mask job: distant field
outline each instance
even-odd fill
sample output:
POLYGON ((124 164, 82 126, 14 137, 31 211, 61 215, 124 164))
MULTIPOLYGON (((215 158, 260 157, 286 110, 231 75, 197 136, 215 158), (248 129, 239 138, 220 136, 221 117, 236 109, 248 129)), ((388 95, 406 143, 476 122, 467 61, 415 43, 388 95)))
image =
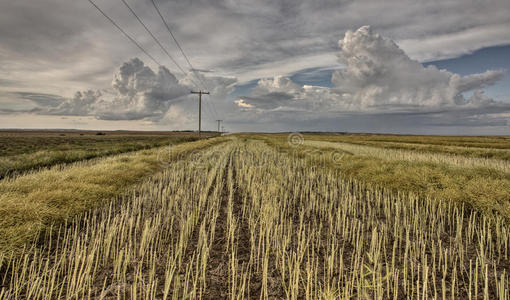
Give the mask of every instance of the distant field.
POLYGON ((372 134, 304 134, 304 136, 314 137, 314 139, 323 139, 345 141, 362 141, 385 142, 407 143, 420 144, 455 146, 476 147, 493 148, 510 149, 510 136, 435 136, 405 135, 394 135, 372 134))
POLYGON ((377 135, 279 134, 236 134, 121 154, 25 173, 0 180, 0 299, 402 299, 510 299, 510 161, 501 154, 510 149, 508 137, 441 137, 377 135))
POLYGON ((414 150, 425 152, 432 152, 462 155, 484 158, 493 158, 497 159, 510 160, 510 137, 470 137, 426 136, 411 136, 389 135, 305 135, 305 139, 311 139, 319 141, 342 142, 363 145, 373 146, 383 148, 393 149, 414 150))
POLYGON ((290 145, 286 135, 260 135, 259 137, 278 149, 295 154, 299 153, 313 159, 319 149, 321 163, 339 169, 344 177, 359 180, 397 191, 413 192, 431 199, 439 199, 463 205, 487 213, 495 213, 510 218, 510 164, 508 160, 482 156, 472 152, 473 148, 483 147, 487 153, 510 150, 501 150, 510 146, 510 140, 506 137, 457 137, 370 135, 302 135, 302 143, 297 147, 290 145), (446 146, 452 144, 463 145, 465 151, 450 152, 445 150, 453 146, 446 146), (422 147, 434 147, 425 149, 417 147, 406 147, 410 142, 422 147), (397 147, 385 147, 391 141, 397 147), (498 145, 499 149, 491 149, 492 145, 498 145))
MULTIPOLYGON (((45 131, 0 131, 0 178, 8 175, 38 168, 116 154, 183 142, 197 140, 196 134, 188 132, 115 132, 45 131)), ((203 136, 212 136, 206 134, 203 136)))
POLYGON ((222 141, 217 139, 207 139, 175 145, 177 141, 173 138, 173 147, 168 147, 168 137, 165 146, 128 153, 112 155, 92 161, 83 161, 73 164, 56 168, 50 168, 0 180, 0 252, 10 249, 18 249, 25 243, 33 241, 41 231, 50 229, 51 227, 62 223, 67 219, 96 207, 107 206, 114 199, 132 191, 134 185, 163 170, 165 166, 174 160, 183 159, 186 153, 212 145, 222 141))

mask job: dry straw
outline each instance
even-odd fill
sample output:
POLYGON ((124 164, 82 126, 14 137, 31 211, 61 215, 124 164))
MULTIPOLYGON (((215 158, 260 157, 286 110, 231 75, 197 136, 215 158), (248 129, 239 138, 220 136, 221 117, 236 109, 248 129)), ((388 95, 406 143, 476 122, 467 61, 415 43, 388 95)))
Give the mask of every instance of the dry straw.
POLYGON ((452 204, 429 200, 407 193, 394 193, 352 180, 344 179, 336 169, 318 167, 306 159, 282 155, 260 141, 243 141, 233 138, 230 142, 209 148, 196 155, 193 160, 182 160, 169 165, 165 171, 149 180, 131 195, 118 199, 107 208, 94 211, 46 235, 44 246, 26 249, 21 257, 0 256, 2 267, 0 299, 187 299, 191 298, 238 299, 404 299, 509 299, 508 281, 510 228, 500 217, 488 217, 452 204))

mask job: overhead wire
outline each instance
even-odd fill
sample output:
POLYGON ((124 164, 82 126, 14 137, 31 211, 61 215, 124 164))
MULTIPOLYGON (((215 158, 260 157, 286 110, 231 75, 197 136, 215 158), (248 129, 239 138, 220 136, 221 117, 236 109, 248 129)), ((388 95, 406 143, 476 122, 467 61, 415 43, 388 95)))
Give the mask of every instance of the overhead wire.
POLYGON ((91 0, 87 0, 107 19, 122 33, 133 43, 144 53, 156 64, 159 66, 163 65, 161 64, 151 55, 133 38, 127 33, 112 19, 91 0))
MULTIPOLYGON (((190 79, 196 87, 200 90, 207 90, 209 89, 206 83, 197 74, 195 69, 192 65, 188 57, 172 32, 154 1, 152 1, 153 5, 168 31, 169 31, 174 41, 184 57, 186 61, 190 67, 190 70, 200 82, 204 86, 201 86, 195 81, 191 78, 190 79)), ((121 0, 128 8, 146 30, 167 54, 170 56, 164 48, 159 41, 152 33, 134 11, 127 3, 125 0, 121 0)), ((214 119, 218 119, 218 114, 213 104, 211 111, 211 105, 208 100, 204 96, 204 101, 206 110, 209 110, 208 113, 213 116, 214 119)), ((172 58, 172 60, 179 68, 184 75, 184 77, 186 73, 180 65, 172 58)))
MULTIPOLYGON (((131 7, 125 0, 121 0, 123 3, 130 11, 133 15, 149 34, 162 50, 170 59, 178 69, 182 72, 184 76, 186 76, 186 72, 177 62, 174 58, 166 49, 152 32, 145 24, 141 19, 131 7)), ((190 80, 197 86, 197 83, 191 79, 190 80)))
MULTIPOLYGON (((163 16, 158 6, 155 1, 156 0, 151 0, 152 3, 156 11, 161 19, 167 30, 170 34, 173 40, 177 46, 188 64, 190 68, 190 70, 206 89, 210 89, 207 85, 197 73, 190 60, 183 49, 175 36, 172 31, 170 27, 163 16)), ((214 110, 214 114, 218 117, 218 114, 214 106, 214 103, 211 102, 213 110, 214 110)), ((208 103, 210 102, 205 102, 208 103)))
MULTIPOLYGON (((129 9, 132 14, 137 20, 144 28, 147 32, 159 46, 162 50, 170 59, 177 67, 182 73, 185 78, 186 76, 186 72, 173 57, 162 44, 159 40, 146 25, 137 14, 134 10, 126 1, 127 0, 121 0, 125 6, 129 9)), ((217 115, 216 112, 213 114, 210 109, 208 102, 207 103, 204 97, 204 101, 206 104, 205 108, 209 109, 209 112, 207 112, 213 119, 213 120, 217 119, 217 115)), ((202 89, 196 81, 195 81, 191 78, 189 78, 190 80, 197 88, 202 89)), ((185 57, 189 64, 189 61, 188 59, 185 55, 185 57)), ((198 76, 197 78, 203 83, 203 82, 198 76)), ((179 47, 182 52, 182 48, 179 47)))
MULTIPOLYGON (((146 49, 141 46, 141 44, 132 37, 119 25, 100 8, 96 3, 91 0, 87 0, 110 22, 126 37, 134 44, 158 66, 162 66, 162 64, 151 55, 146 49)), ((135 11, 131 8, 125 0, 121 0, 124 4, 131 12, 139 22, 144 28, 151 36, 165 53, 183 74, 183 76, 186 76, 186 72, 168 52, 161 43, 148 28, 144 23, 138 16, 135 11)), ((199 84, 191 78, 189 78, 190 80, 197 88, 202 89, 199 84)), ((217 119, 217 115, 213 116, 209 108, 209 112, 206 112, 211 115, 208 117, 213 117, 210 121, 217 119)), ((188 63, 190 64, 189 59, 185 57, 188 63)), ((204 82, 197 76, 202 83, 204 82)), ((182 50, 179 44, 179 48, 182 50)))
POLYGON ((192 65, 188 57, 185 53, 183 49, 178 41, 170 28, 170 27, 163 16, 160 10, 155 1, 156 0, 151 0, 152 3, 154 7, 170 35, 188 64, 189 68, 190 66, 190 71, 192 71, 196 76, 198 80, 202 83, 204 87, 208 88, 204 81, 198 76, 196 74, 196 70, 192 65))

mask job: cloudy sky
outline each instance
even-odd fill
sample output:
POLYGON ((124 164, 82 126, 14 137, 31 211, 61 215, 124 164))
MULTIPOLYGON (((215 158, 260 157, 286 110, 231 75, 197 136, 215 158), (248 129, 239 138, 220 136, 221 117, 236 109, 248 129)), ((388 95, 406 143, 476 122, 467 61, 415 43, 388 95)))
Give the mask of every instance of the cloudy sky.
POLYGON ((166 49, 161 49, 121 0, 94 0, 97 5, 148 52, 150 57, 131 42, 88 1, 40 0, 17 0, 0 2, 0 128, 65 128, 90 129, 171 130, 197 128, 197 96, 188 93, 201 87, 211 92, 203 104, 204 129, 215 130, 215 119, 222 119, 228 131, 334 131, 433 134, 510 134, 510 42, 510 2, 506 0, 454 0, 432 1, 398 0, 379 1, 357 0, 154 0, 195 69, 193 72, 177 47, 150 0, 124 0, 166 49), (164 50, 178 63, 177 67, 164 50))

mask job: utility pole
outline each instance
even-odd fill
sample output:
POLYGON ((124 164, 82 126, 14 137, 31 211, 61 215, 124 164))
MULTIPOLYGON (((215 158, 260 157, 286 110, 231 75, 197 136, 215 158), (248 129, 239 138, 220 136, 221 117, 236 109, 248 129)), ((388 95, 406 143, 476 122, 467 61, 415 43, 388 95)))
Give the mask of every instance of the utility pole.
POLYGON ((220 132, 220 123, 224 120, 216 120, 218 123, 218 129, 217 130, 219 134, 220 132))
POLYGON ((208 92, 204 92, 201 90, 200 90, 197 92, 191 91, 191 94, 198 94, 199 96, 199 115, 198 130, 198 134, 200 137, 201 133, 201 110, 202 94, 211 94, 208 92))

